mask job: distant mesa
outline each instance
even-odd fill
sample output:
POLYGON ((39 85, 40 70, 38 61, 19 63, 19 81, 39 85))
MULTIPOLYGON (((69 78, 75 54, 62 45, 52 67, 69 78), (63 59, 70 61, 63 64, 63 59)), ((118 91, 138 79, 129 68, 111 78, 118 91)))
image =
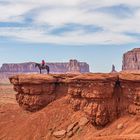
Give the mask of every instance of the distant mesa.
POLYGON ((130 71, 137 70, 135 71, 140 70, 140 48, 134 48, 134 49, 129 51, 125 53, 124 52, 123 59, 122 70, 124 71, 128 70, 128 71, 132 70, 130 71))
MULTIPOLYGON (((71 60, 68 62, 60 63, 62 62, 56 63, 47 63, 47 64, 50 68, 50 72, 53 73, 72 73, 70 72, 75 73, 85 73, 89 72, 89 65, 85 62, 80 62, 75 59, 71 60)), ((12 63, 6 64, 6 63, 2 65, 1 69, 0 67, 0 72, 6 73, 4 72, 15 73, 28 73, 39 72, 38 68, 35 68, 35 62, 27 62, 25 63, 12 63)))

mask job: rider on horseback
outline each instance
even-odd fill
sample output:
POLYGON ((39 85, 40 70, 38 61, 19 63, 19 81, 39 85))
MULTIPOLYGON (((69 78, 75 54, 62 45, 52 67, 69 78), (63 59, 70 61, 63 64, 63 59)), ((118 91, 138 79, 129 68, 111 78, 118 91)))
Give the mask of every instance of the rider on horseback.
POLYGON ((38 67, 41 75, 41 70, 42 70, 46 69, 48 74, 49 74, 49 70, 50 71, 48 64, 47 66, 45 62, 43 59, 41 63, 35 63, 35 67, 38 67))
POLYGON ((45 66, 45 62, 46 61, 42 60, 42 66, 45 66))

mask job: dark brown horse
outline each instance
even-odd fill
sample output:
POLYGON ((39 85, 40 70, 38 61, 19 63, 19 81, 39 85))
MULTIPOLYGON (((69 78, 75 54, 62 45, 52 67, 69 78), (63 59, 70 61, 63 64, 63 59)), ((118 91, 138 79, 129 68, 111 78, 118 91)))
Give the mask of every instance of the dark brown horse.
POLYGON ((40 71, 40 75, 41 74, 41 70, 44 69, 48 70, 47 71, 47 73, 48 75, 50 70, 48 65, 46 65, 42 66, 42 64, 36 63, 35 62, 35 67, 38 67, 40 71))

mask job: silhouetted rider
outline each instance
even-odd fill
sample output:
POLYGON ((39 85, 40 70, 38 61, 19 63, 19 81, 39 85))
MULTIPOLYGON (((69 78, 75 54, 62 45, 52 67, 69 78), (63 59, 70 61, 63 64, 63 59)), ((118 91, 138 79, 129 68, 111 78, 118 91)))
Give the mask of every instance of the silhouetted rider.
POLYGON ((42 61, 42 66, 46 65, 45 64, 45 61, 43 59, 42 61))

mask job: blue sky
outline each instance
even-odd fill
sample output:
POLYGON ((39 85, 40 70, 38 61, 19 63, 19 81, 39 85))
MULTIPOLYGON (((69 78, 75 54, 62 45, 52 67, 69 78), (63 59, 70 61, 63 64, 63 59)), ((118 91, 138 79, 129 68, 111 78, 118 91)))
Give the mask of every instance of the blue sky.
POLYGON ((122 61, 122 57, 123 53, 134 48, 138 48, 140 44, 140 0, 123 0, 76 0, 42 0, 36 1, 30 0, 0 0, 0 12, 1 10, 0 19, 0 65, 3 63, 17 63, 29 61, 35 61, 40 62, 43 58, 48 62, 62 62, 69 61, 69 59, 77 59, 80 61, 85 61, 90 64, 91 71, 96 72, 110 72, 112 64, 115 64, 117 71, 121 70, 122 61))

